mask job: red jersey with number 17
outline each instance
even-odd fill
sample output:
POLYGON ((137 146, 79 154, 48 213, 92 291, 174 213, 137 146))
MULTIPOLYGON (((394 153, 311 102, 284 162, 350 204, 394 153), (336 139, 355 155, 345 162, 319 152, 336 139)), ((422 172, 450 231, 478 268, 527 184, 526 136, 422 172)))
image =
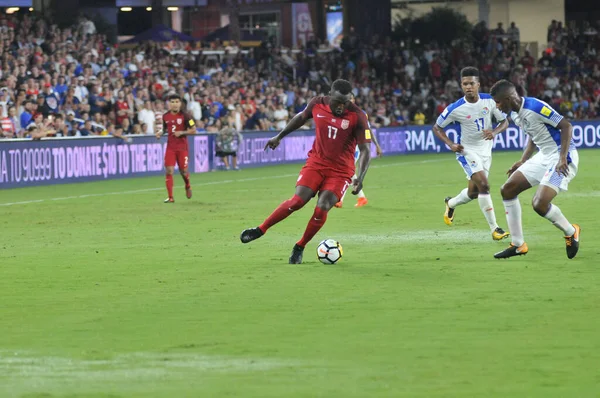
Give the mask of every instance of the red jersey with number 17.
POLYGON ((357 105, 351 104, 342 116, 337 116, 332 113, 329 105, 330 97, 326 96, 312 98, 303 112, 307 117, 315 119, 316 137, 312 148, 308 154, 307 164, 319 168, 326 169, 334 174, 339 174, 349 178, 355 173, 355 161, 354 154, 357 145, 371 143, 371 134, 365 114, 357 105))
POLYGON ((194 120, 182 112, 174 113, 169 111, 163 115, 163 131, 167 131, 168 135, 167 148, 173 150, 188 150, 188 144, 187 135, 175 136, 175 131, 185 131, 195 126, 194 120))

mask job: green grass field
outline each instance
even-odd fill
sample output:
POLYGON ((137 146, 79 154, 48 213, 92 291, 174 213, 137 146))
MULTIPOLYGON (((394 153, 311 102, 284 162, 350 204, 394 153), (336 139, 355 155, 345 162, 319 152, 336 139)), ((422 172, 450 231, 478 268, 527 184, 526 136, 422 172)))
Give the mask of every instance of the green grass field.
MULTIPOLYGON (((522 195, 525 237, 531 251, 527 256, 500 261, 491 256, 509 243, 493 242, 476 201, 458 209, 454 227, 443 224, 443 197, 456 194, 466 185, 465 175, 451 155, 392 157, 375 160, 364 187, 371 204, 356 210, 351 196, 343 209, 332 209, 327 224, 307 249, 303 266, 286 264, 292 246, 301 235, 315 204, 310 204, 249 246, 238 242, 241 229, 259 224, 280 202, 291 196, 300 165, 193 175, 194 199, 185 199, 180 177, 176 179, 176 204, 164 205, 163 177, 0 191, 0 268, 0 397, 513 397, 598 397, 600 393, 600 255, 598 215, 600 151, 580 151, 580 174, 556 201, 569 219, 582 225, 581 249, 576 259, 567 261, 562 233, 530 208, 533 191, 522 195), (346 255, 338 266, 324 266, 316 261, 315 246, 326 237, 341 241, 346 255)), ((496 153, 491 180, 499 225, 507 227, 499 192, 506 170, 519 153, 496 153)))

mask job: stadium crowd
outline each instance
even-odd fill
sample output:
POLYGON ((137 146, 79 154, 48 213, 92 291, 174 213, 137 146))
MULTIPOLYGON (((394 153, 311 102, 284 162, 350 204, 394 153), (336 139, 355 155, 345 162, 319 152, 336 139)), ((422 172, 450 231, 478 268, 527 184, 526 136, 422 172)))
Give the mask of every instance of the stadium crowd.
POLYGON ((61 29, 32 14, 23 16, 5 15, 0 21, 0 55, 3 61, 0 76, 0 105, 2 137, 39 139, 48 136, 70 136, 152 134, 162 127, 162 116, 166 110, 165 97, 178 92, 201 131, 216 132, 227 128, 237 130, 280 130, 292 115, 302 110, 309 98, 325 91, 333 80, 344 77, 354 84, 357 103, 369 114, 371 123, 377 127, 431 123, 446 106, 461 96, 458 75, 461 68, 470 64, 481 69, 482 90, 486 91, 495 80, 506 77, 519 85, 527 95, 542 97, 570 118, 600 118, 600 25, 564 26, 554 20, 548 28, 548 47, 541 58, 535 59, 526 49, 520 54, 519 28, 513 24, 505 31, 501 24, 491 30, 480 24, 475 26, 472 40, 450 48, 441 48, 435 45, 417 46, 411 43, 374 38, 366 43, 352 33, 342 41, 342 51, 311 41, 305 47, 291 51, 267 45, 245 51, 212 42, 210 51, 192 52, 196 47, 189 43, 146 43, 134 48, 110 45, 104 35, 97 32, 93 22, 83 16, 72 28, 61 29))

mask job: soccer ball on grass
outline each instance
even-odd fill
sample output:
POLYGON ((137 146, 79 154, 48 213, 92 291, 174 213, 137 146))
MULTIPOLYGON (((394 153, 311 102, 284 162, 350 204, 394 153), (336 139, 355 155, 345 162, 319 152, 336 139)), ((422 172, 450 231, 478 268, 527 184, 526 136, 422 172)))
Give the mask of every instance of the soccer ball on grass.
POLYGON ((320 262, 324 264, 335 264, 341 259, 343 255, 343 251, 342 247, 338 241, 331 239, 326 239, 319 243, 317 250, 317 256, 320 262))

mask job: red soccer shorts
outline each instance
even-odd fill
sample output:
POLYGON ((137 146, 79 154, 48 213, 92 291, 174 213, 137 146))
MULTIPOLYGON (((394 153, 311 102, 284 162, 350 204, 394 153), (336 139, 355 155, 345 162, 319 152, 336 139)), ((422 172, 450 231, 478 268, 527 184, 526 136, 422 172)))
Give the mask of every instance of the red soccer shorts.
POLYGON ((340 175, 330 175, 325 171, 312 166, 306 165, 301 169, 296 186, 304 186, 309 188, 316 193, 322 191, 331 191, 337 196, 339 201, 342 198, 345 192, 351 184, 351 179, 340 175))
POLYGON ((180 170, 187 169, 188 165, 188 150, 172 150, 167 148, 165 155, 165 167, 173 167, 177 164, 180 170))

